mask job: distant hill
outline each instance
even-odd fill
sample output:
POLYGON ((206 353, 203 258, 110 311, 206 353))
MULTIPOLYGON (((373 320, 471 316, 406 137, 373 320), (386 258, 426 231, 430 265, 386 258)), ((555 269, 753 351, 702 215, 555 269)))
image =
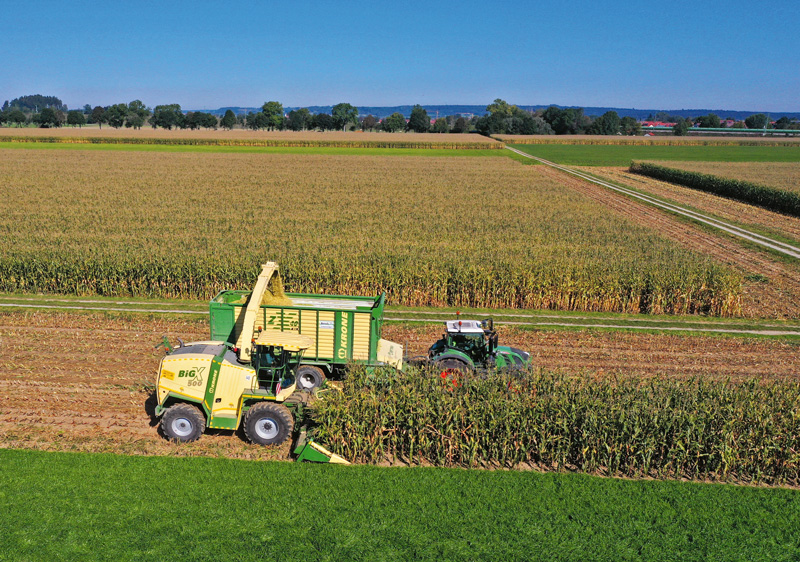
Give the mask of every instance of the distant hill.
MULTIPOLYGON (((683 117, 696 117, 713 113, 717 114, 720 118, 730 118, 736 120, 741 120, 755 113, 768 113, 773 119, 783 116, 791 118, 800 118, 800 112, 771 112, 755 110, 751 111, 741 111, 721 109, 648 109, 601 107, 584 107, 584 114, 598 116, 608 111, 616 111, 621 117, 630 116, 642 120, 661 111, 683 117)), ((486 112, 486 105, 422 105, 432 118, 453 115, 469 116, 474 115, 483 116, 486 112)), ((398 112, 408 118, 414 105, 402 105, 400 106, 359 106, 358 111, 361 116, 372 114, 378 118, 382 118, 398 112)), ((260 107, 224 107, 214 110, 199 110, 222 116, 229 108, 237 114, 243 114, 260 111, 260 107)), ((533 111, 546 108, 552 105, 562 108, 576 108, 580 106, 561 106, 556 104, 538 105, 517 104, 520 108, 533 111)), ((306 106, 312 114, 325 113, 331 113, 333 106, 306 106)), ((300 107, 285 107, 285 113, 300 107)))

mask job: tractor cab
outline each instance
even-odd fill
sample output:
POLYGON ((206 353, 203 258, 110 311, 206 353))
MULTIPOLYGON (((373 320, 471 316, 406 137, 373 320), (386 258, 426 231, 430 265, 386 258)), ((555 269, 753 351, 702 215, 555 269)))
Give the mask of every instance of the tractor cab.
POLYGON ((433 359, 446 353, 455 352, 466 355, 475 365, 485 364, 494 354, 497 344, 497 335, 493 328, 493 319, 486 319, 481 321, 475 320, 454 320, 445 322, 446 330, 441 339, 432 346, 429 351, 429 357, 433 359))
POLYGON ((295 384, 295 373, 303 352, 313 344, 312 340, 307 336, 285 332, 262 331, 253 343, 253 352, 251 356, 251 363, 256 372, 256 378, 259 389, 268 391, 276 395, 283 389, 295 384))

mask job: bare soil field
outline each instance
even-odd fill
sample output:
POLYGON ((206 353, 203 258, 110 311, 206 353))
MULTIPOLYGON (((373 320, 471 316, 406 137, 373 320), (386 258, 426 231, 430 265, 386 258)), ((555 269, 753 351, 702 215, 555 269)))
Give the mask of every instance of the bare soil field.
MULTIPOLYGON (((133 454, 194 456, 201 455, 256 459, 275 459, 288 457, 289 444, 274 449, 251 446, 239 435, 211 431, 195 443, 175 446, 158 435, 149 389, 163 351, 153 348, 163 335, 188 341, 207 339, 207 321, 52 312, 35 313, 9 313, 0 315, 0 347, 4 361, 0 373, 0 447, 69 451, 103 451, 133 454)), ((502 342, 530 351, 538 367, 576 373, 627 373, 636 375, 678 377, 699 376, 738 380, 755 377, 767 379, 800 377, 800 359, 798 344, 775 340, 593 332, 526 331, 500 326, 502 342)), ((423 354, 441 332, 440 326, 409 327, 402 325, 387 325, 382 336, 407 345, 409 354, 423 354)))
POLYGON ((800 163, 796 162, 696 162, 664 161, 653 161, 653 163, 668 167, 746 181, 778 189, 800 193, 800 163))
POLYGON ((115 129, 107 126, 101 129, 93 126, 80 128, 67 127, 55 128, 24 128, 6 127, 0 128, 0 140, 6 136, 83 138, 90 137, 113 138, 183 139, 287 140, 336 141, 446 142, 451 143, 455 142, 484 143, 488 145, 496 145, 499 141, 477 134, 397 133, 354 131, 350 132, 334 131, 274 131, 241 129, 195 130, 181 129, 169 130, 147 127, 137 130, 126 128, 115 129))
MULTIPOLYGON (((745 277, 742 305, 743 317, 800 318, 800 269, 794 264, 786 264, 759 251, 746 248, 737 241, 706 232, 699 227, 685 222, 654 208, 599 186, 563 174, 555 170, 547 169, 540 172, 559 179, 562 183, 578 191, 631 220, 659 231, 663 235, 685 247, 714 256, 719 261, 739 269, 745 277)), ((778 221, 783 216, 739 203, 708 195, 709 197, 742 207, 750 207, 757 216, 767 216, 778 221)), ((657 195, 669 196, 650 189, 650 182, 660 183, 675 190, 683 190, 693 197, 696 191, 645 178, 647 182, 647 191, 657 195)), ((626 176, 631 175, 617 169, 611 169, 610 179, 622 179, 631 185, 639 186, 635 183, 630 183, 626 176)), ((694 201, 682 200, 688 204, 695 205, 694 201)), ((786 217, 790 223, 797 220, 786 217)))

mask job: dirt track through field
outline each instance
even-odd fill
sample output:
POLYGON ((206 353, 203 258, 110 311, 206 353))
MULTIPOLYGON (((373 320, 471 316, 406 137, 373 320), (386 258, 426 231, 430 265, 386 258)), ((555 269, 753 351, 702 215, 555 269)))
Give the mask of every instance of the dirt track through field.
POLYGON ((749 282, 745 284, 742 308, 745 317, 800 318, 800 280, 797 269, 776 260, 761 252, 747 248, 734 239, 710 234, 699 227, 680 220, 662 211, 601 187, 551 168, 535 167, 536 172, 544 174, 581 193, 638 224, 649 227, 687 248, 712 256, 716 261, 736 267, 747 276, 762 275, 769 279, 769 283, 749 282))
MULTIPOLYGON (((163 351, 152 348, 162 335, 189 341, 207 338, 207 321, 134 317, 122 320, 102 315, 43 312, 0 314, 0 345, 3 361, 0 371, 0 447, 33 448, 51 450, 101 451, 165 455, 206 455, 256 459, 288 458, 289 444, 276 449, 251 446, 239 435, 226 432, 207 433, 196 443, 178 446, 166 442, 157 432, 149 390, 163 351)), ((569 372, 617 372, 643 376, 701 376, 739 379, 751 377, 770 378, 800 377, 800 344, 773 340, 593 332, 530 332, 507 327, 501 329, 501 342, 530 351, 537 366, 569 372)), ((391 325, 384 328, 383 337, 399 343, 408 343, 409 354, 422 354, 440 334, 440 326, 412 327, 391 325)))

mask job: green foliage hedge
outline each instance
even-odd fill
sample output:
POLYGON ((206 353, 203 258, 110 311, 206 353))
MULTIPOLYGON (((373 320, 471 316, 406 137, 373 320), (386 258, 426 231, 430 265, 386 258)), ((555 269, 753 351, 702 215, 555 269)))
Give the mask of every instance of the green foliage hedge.
POLYGON ((629 169, 630 172, 704 191, 756 205, 774 211, 795 216, 800 216, 800 195, 793 193, 745 181, 719 177, 712 175, 666 167, 654 164, 641 162, 632 162, 629 169))
POLYGON ((611 475, 755 481, 800 484, 800 383, 793 381, 735 383, 697 378, 686 380, 608 376, 571 376, 546 372, 525 372, 515 375, 469 375, 456 384, 434 372, 368 371, 355 369, 347 376, 342 393, 328 393, 314 412, 317 438, 351 461, 379 463, 390 459, 420 465, 510 467, 531 465, 547 470, 573 470, 611 475))

